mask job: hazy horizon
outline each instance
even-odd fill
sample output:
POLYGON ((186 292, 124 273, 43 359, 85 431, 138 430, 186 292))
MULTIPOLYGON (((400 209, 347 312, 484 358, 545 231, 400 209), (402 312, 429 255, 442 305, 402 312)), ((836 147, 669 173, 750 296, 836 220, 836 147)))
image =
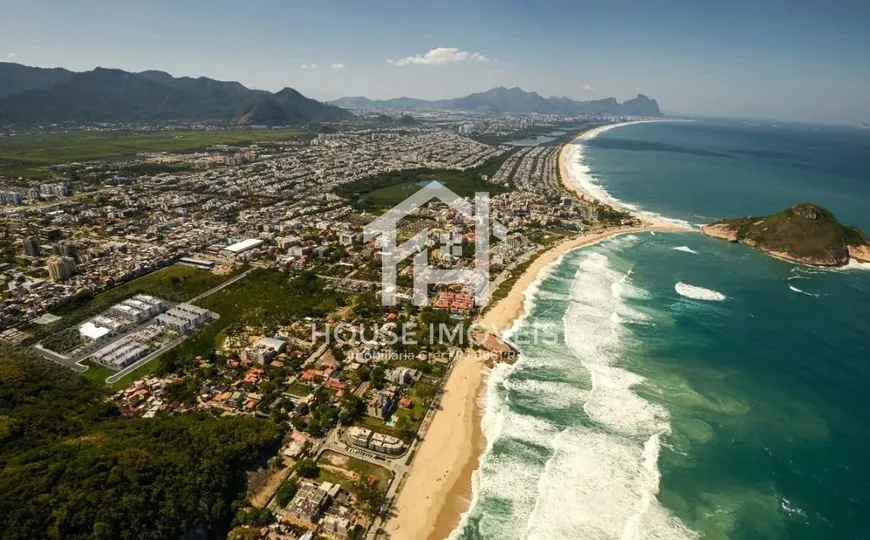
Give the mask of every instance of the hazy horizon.
POLYGON ((762 4, 741 0, 724 5, 701 6, 680 0, 651 5, 635 0, 608 5, 546 1, 533 3, 480 1, 469 4, 450 0, 435 7, 399 6, 384 2, 363 6, 343 0, 321 5, 265 0, 254 9, 233 2, 193 0, 182 6, 161 0, 146 4, 119 6, 105 0, 88 0, 71 5, 54 0, 34 4, 20 0, 0 0, 0 59, 26 65, 86 71, 98 66, 132 71, 159 70, 175 75, 237 81, 248 87, 275 91, 288 86, 323 101, 352 96, 385 99, 405 96, 426 99, 453 98, 501 86, 586 101, 610 97, 623 101, 641 93, 657 99, 663 111, 681 115, 850 124, 870 123, 870 73, 863 53, 870 48, 870 36, 861 21, 870 20, 870 6, 855 2, 829 3, 768 1, 762 4))

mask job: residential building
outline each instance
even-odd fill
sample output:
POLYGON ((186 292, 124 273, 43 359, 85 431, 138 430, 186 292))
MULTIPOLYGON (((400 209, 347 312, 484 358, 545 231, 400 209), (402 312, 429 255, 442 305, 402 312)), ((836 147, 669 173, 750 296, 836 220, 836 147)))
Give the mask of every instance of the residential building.
POLYGON ((67 257, 52 257, 48 260, 47 267, 50 279, 53 281, 63 281, 73 276, 77 269, 75 262, 71 257, 67 257))
POLYGON ((20 205, 24 203, 24 199, 21 193, 13 192, 0 192, 0 203, 7 205, 20 205))
POLYGON ((113 315, 135 323, 141 322, 151 318, 157 315, 166 309, 167 305, 162 301, 148 295, 138 295, 112 306, 108 311, 113 315))
POLYGON ((265 337, 261 337, 253 347, 246 348, 242 353, 242 358, 250 360, 262 365, 274 359, 277 355, 285 350, 287 344, 283 340, 265 337))
POLYGON ((387 378, 392 382, 400 385, 409 386, 413 385, 416 380, 419 380, 421 374, 418 370, 402 367, 398 367, 391 370, 386 373, 387 378))
POLYGON ((354 445, 363 448, 390 455, 397 455, 402 453, 405 449, 405 444, 398 438, 380 433, 374 432, 368 429, 354 426, 348 429, 347 434, 349 442, 354 445))
POLYGON ((366 413, 370 416, 372 416, 384 419, 388 419, 395 409, 398 401, 398 393, 394 386, 393 388, 386 388, 376 393, 367 403, 366 413))
POLYGON ((148 354, 149 347, 130 337, 125 337, 99 350, 93 354, 92 358, 96 361, 111 368, 118 370, 125 368, 148 354))
POLYGON ((326 491, 322 490, 317 484, 307 482, 300 485, 296 494, 287 506, 286 510, 289 515, 300 520, 313 523, 326 503, 328 495, 326 491))
POLYGON ((180 333, 185 333, 208 322, 212 317, 211 311, 189 304, 179 304, 164 314, 158 315, 155 319, 159 325, 168 327, 180 333))
POLYGON ((40 252, 38 240, 36 236, 29 236, 24 239, 23 243, 24 247, 24 251, 27 256, 36 257, 40 257, 40 252))

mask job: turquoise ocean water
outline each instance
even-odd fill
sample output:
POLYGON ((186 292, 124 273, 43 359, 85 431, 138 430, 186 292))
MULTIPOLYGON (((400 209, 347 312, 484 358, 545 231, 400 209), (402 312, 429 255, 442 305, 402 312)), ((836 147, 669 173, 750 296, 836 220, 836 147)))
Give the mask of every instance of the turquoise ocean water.
MULTIPOLYGON (((838 270, 819 270, 783 262, 747 248, 688 233, 627 235, 569 253, 546 270, 527 294, 527 315, 511 336, 521 353, 515 366, 498 365, 490 376, 484 423, 488 444, 476 476, 472 505, 452 537, 462 539, 837 539, 870 539, 870 342, 870 264, 838 270)), ((870 132, 809 126, 695 123, 633 125, 617 128, 586 142, 571 155, 574 178, 639 211, 697 224, 718 218, 776 212, 802 199, 828 206, 841 220, 870 230, 870 132)))

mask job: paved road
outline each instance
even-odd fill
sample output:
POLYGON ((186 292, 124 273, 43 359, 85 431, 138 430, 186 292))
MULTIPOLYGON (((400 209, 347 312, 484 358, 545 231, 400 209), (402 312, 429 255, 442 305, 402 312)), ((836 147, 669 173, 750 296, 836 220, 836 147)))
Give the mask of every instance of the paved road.
POLYGON ((234 277, 209 290, 197 296, 192 299, 187 301, 187 303, 195 303, 195 302, 211 295, 225 288, 242 279, 256 269, 254 268, 249 268, 249 269, 234 277))
POLYGON ((43 348, 38 344, 32 347, 33 350, 45 358, 81 373, 87 372, 87 367, 76 363, 76 359, 71 357, 65 356, 43 348))

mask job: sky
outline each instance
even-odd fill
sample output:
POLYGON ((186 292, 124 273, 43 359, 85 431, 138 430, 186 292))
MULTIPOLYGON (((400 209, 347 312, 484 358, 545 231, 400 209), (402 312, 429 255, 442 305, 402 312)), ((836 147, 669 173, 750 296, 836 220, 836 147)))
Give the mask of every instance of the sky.
POLYGON ((290 86, 315 99, 330 100, 345 96, 447 98, 503 86, 581 100, 615 97, 621 101, 641 93, 656 98, 666 113, 853 124, 870 121, 870 3, 865 0, 769 0, 534 0, 443 0, 438 2, 415 0, 174 0, 126 1, 93 0, 0 0, 0 61, 84 71, 99 66, 136 71, 159 69, 177 76, 205 76, 274 91, 290 86))

